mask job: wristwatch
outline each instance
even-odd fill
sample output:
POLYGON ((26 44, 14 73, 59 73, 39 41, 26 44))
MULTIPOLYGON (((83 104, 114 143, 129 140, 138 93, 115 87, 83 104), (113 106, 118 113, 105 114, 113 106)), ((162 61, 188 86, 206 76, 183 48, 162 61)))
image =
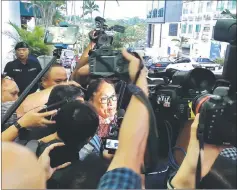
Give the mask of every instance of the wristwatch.
POLYGON ((14 125, 19 131, 22 127, 18 122, 15 122, 14 125))

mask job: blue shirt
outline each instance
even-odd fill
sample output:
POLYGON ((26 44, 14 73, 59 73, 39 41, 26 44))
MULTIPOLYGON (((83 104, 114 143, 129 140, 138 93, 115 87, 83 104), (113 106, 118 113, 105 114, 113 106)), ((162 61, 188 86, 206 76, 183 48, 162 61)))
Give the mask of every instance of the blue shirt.
POLYGON ((140 189, 142 188, 141 181, 141 177, 136 173, 130 169, 126 168, 118 168, 113 170, 112 170, 105 173, 100 180, 99 184, 97 189, 140 189))

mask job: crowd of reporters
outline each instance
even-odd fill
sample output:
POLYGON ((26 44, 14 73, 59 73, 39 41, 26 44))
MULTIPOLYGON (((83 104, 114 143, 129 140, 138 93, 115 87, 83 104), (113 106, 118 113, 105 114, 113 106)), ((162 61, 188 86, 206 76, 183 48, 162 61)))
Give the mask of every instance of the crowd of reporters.
MULTIPOLYGON (((142 169, 145 163, 144 159, 146 151, 149 129, 149 115, 146 106, 134 96, 128 95, 127 99, 126 111, 119 132, 119 146, 114 155, 109 153, 103 146, 103 139, 109 136, 111 130, 117 123, 117 103, 116 84, 106 79, 98 79, 92 80, 89 75, 88 53, 94 44, 90 43, 84 52, 68 82, 66 76, 66 70, 58 65, 53 65, 42 79, 37 92, 30 94, 2 128, 2 189, 42 189, 46 188, 61 189, 85 189, 138 189, 152 187, 150 183, 157 182, 158 178, 150 179, 152 173, 144 175, 142 169), (48 111, 48 106, 63 102, 59 108, 48 111), (52 155, 53 150, 62 150, 52 155), (63 159, 66 163, 61 163, 63 159)), ((200 152, 199 143, 197 139, 198 114, 194 121, 186 123, 184 127, 180 132, 176 144, 185 150, 187 156, 177 153, 176 160, 179 167, 175 170, 171 170, 158 185, 161 188, 195 188, 198 157, 200 152)), ((19 89, 13 77, 9 77, 6 72, 6 76, 2 76, 2 117, 18 97, 19 89)), ((214 164, 219 158, 224 147, 205 145, 204 152, 201 152, 202 160, 202 166, 201 175, 203 179, 208 176, 214 164)), ((129 72, 130 80, 134 81, 141 60, 124 50, 122 55, 129 61, 129 72)), ((141 72, 136 84, 148 97, 147 73, 145 67, 141 72)), ((229 168, 227 177, 236 175, 236 170, 229 168)), ((234 188, 231 184, 227 184, 224 188, 234 188)), ((203 188, 211 188, 206 184, 204 179, 203 188)))

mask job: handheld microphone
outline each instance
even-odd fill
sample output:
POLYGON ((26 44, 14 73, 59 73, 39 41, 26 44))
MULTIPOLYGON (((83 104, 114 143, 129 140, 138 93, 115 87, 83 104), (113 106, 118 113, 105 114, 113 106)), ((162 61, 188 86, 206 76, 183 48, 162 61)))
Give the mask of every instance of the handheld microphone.
POLYGON ((117 138, 118 136, 119 129, 120 127, 125 114, 125 110, 124 109, 120 109, 119 111, 118 109, 117 116, 117 123, 115 125, 111 125, 110 128, 110 136, 117 138))

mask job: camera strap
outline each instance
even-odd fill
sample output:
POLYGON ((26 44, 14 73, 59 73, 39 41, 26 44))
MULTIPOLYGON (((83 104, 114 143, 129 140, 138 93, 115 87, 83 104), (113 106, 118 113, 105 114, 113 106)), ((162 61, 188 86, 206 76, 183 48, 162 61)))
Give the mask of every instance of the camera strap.
POLYGON ((198 125, 197 134, 197 138, 199 141, 199 150, 200 148, 199 153, 197 166, 196 173, 196 189, 198 189, 200 185, 201 179, 201 174, 202 170, 201 172, 202 167, 201 158, 201 151, 204 151, 204 127, 206 127, 202 124, 200 124, 198 125))
POLYGON ((149 158, 150 156, 149 164, 150 164, 149 166, 145 166, 144 172, 145 174, 153 171, 151 170, 156 166, 158 159, 158 137, 159 139, 157 128, 156 119, 152 106, 150 102, 145 94, 140 88, 133 84, 128 84, 128 90, 146 106, 148 110, 149 114, 149 134, 148 138, 147 147, 149 151, 149 158))

